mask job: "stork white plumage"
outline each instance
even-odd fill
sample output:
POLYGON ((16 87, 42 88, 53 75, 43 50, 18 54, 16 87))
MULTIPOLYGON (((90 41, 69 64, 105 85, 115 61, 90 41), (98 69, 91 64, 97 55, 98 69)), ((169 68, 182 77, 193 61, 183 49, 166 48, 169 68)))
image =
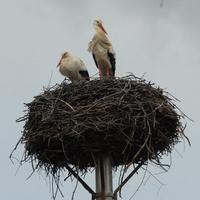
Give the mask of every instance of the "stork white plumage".
POLYGON ((82 80, 88 80, 89 82, 89 74, 85 65, 83 61, 79 58, 68 52, 64 52, 66 53, 63 53, 61 58, 57 66, 58 68, 59 66, 59 70, 62 75, 69 78, 72 82, 73 83, 78 82, 82 80))
POLYGON ((115 68, 116 62, 115 53, 113 49, 113 47, 107 36, 107 33, 103 25, 101 20, 94 20, 94 22, 93 24, 96 32, 92 39, 89 43, 88 51, 92 53, 95 63, 99 71, 100 78, 104 78, 108 79, 115 76, 115 68))

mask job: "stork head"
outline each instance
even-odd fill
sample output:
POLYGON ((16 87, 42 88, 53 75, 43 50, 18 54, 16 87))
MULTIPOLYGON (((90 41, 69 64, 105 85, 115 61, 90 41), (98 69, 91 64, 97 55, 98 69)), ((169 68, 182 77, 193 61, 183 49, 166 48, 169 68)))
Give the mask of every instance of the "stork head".
POLYGON ((66 58, 69 56, 69 52, 64 52, 62 55, 61 59, 66 58))
POLYGON ((68 52, 64 52, 62 55, 60 60, 58 64, 57 63, 57 67, 59 67, 63 59, 68 57, 69 55, 69 53, 68 52))
POLYGON ((106 34, 107 34, 107 33, 104 27, 103 26, 103 22, 101 20, 95 19, 97 20, 94 20, 93 24, 96 31, 99 32, 100 31, 106 34))

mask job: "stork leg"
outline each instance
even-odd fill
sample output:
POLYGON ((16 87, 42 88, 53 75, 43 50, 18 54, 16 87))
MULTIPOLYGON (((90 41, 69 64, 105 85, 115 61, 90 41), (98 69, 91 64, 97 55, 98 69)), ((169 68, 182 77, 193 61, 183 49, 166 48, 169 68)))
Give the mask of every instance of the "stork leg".
POLYGON ((99 67, 99 74, 101 80, 102 78, 102 72, 101 65, 99 65, 98 69, 99 67))
POLYGON ((106 72, 106 78, 109 79, 110 77, 110 71, 109 67, 107 67, 106 72))

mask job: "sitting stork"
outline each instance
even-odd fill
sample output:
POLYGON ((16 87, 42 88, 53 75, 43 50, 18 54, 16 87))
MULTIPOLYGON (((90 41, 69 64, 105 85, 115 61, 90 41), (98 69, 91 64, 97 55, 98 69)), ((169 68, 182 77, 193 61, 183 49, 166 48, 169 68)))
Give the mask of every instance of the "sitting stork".
POLYGON ((72 82, 73 83, 79 82, 81 80, 88 80, 89 82, 89 74, 87 70, 83 61, 79 58, 68 52, 64 52, 66 53, 63 53, 61 58, 57 66, 58 68, 59 66, 59 70, 62 75, 68 77, 72 82))
POLYGON ((96 32, 92 39, 89 43, 88 51, 92 53, 95 63, 99 71, 100 78, 103 79, 105 78, 108 79, 115 76, 115 63, 116 65, 115 53, 113 49, 113 47, 107 36, 107 33, 103 25, 101 20, 94 20, 94 22, 93 24, 96 32))

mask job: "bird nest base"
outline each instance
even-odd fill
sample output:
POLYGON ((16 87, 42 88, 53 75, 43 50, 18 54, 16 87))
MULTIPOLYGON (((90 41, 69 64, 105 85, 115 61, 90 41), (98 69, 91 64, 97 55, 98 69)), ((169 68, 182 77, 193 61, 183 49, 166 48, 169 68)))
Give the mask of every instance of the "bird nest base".
POLYGON ((175 144, 179 142, 182 137, 184 128, 180 120, 184 116, 180 110, 173 103, 176 99, 155 85, 140 78, 131 75, 123 78, 119 78, 108 80, 102 80, 96 79, 86 82, 81 82, 77 84, 72 84, 65 81, 50 88, 46 88, 40 95, 34 97, 34 100, 30 103, 26 104, 27 108, 23 117, 17 121, 25 121, 23 133, 20 141, 25 147, 25 161, 37 160, 39 166, 43 166, 54 171, 58 169, 63 168, 67 165, 72 165, 80 169, 85 169, 95 166, 95 157, 104 154, 111 156, 113 167, 130 163, 146 162, 148 160, 154 160, 159 161, 163 154, 167 154, 171 152, 175 144))

